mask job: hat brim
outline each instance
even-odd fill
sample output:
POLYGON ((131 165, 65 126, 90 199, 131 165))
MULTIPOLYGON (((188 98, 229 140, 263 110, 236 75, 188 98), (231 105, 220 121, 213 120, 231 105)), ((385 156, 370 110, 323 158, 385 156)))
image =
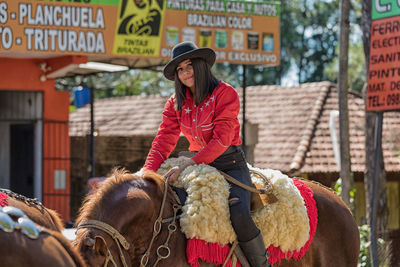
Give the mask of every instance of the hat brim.
POLYGON ((175 72, 178 65, 183 61, 187 59, 197 58, 201 58, 206 61, 206 63, 212 67, 215 62, 216 58, 216 54, 215 53, 212 49, 208 48, 199 48, 182 54, 176 57, 166 64, 163 71, 165 77, 168 79, 173 81, 175 76, 175 72))

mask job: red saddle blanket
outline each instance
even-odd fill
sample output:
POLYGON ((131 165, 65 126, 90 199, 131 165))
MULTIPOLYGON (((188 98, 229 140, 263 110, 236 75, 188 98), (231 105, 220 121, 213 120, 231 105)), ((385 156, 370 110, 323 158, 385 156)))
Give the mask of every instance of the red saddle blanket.
MULTIPOLYGON (((283 252, 279 247, 270 246, 266 249, 269 255, 268 263, 272 265, 276 264, 280 264, 282 259, 291 259, 300 260, 307 251, 314 237, 317 225, 318 217, 318 213, 312 190, 300 180, 296 179, 293 179, 293 183, 298 189, 305 202, 310 226, 309 239, 300 250, 283 252)), ((198 239, 189 239, 187 243, 187 249, 186 251, 189 264, 193 267, 199 267, 199 259, 208 262, 222 265, 224 262, 229 252, 230 248, 228 245, 222 246, 217 243, 211 243, 198 239)), ((231 267, 231 260, 229 260, 226 266, 231 267)), ((241 265, 238 261, 236 267, 240 267, 241 265)))
POLYGON ((8 201, 7 203, 8 197, 9 196, 5 194, 0 192, 0 207, 8 206, 8 201))

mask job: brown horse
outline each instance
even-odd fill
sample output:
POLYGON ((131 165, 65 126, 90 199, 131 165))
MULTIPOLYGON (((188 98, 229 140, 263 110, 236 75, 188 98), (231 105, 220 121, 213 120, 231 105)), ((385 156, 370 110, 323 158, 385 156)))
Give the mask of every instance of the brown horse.
MULTIPOLYGON (((77 222, 79 230, 74 243, 87 262, 91 266, 113 266, 107 263, 114 263, 114 266, 169 266, 189 266, 185 257, 186 241, 185 236, 179 229, 175 231, 175 222, 180 227, 174 216, 178 202, 170 187, 165 185, 163 178, 156 174, 149 174, 142 178, 136 175, 123 172, 115 172, 113 176, 105 180, 97 192, 87 197, 84 204, 81 208, 77 222), (160 224, 154 222, 159 218, 161 213, 162 220, 160 224), (167 190, 164 202, 163 199, 165 190, 167 190), (163 202, 165 206, 161 208, 163 202)), ((279 266, 297 266, 350 267, 357 266, 360 242, 358 228, 350 211, 341 199, 329 190, 314 183, 305 181, 308 186, 312 189, 318 210, 318 224, 314 238, 307 252, 300 261, 282 261, 279 266)), ((200 266, 214 266, 213 264, 201 262, 200 266)))
POLYGON ((1 261, 0 266, 14 267, 39 267, 46 266, 69 267, 83 267, 87 265, 77 251, 73 248, 71 243, 59 232, 46 229, 46 231, 40 232, 36 239, 29 238, 27 235, 18 230, 14 230, 13 232, 5 232, 0 229, 0 257, 1 261))
POLYGON ((62 226, 62 221, 55 211, 45 208, 38 200, 32 199, 4 189, 0 189, 0 193, 1 201, 0 206, 3 206, 0 211, 0 252, 1 266, 36 267, 46 266, 75 267, 84 267, 86 265, 81 255, 75 250, 70 241, 61 234, 62 226))

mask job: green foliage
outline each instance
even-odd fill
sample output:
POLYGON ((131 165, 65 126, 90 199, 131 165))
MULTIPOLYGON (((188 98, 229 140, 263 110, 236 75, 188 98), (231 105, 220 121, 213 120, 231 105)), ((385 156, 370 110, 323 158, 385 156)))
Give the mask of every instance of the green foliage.
MULTIPOLYGON (((370 250, 370 246, 371 242, 369 240, 370 229, 369 225, 366 224, 364 225, 359 226, 360 238, 360 251, 358 263, 358 267, 368 267, 372 266, 370 255, 369 256, 370 250)), ((384 248, 385 242, 382 238, 378 238, 377 241, 380 248, 384 248)), ((387 264, 381 262, 381 266, 387 266, 387 264)))
MULTIPOLYGON (((362 42, 357 44, 350 44, 349 49, 349 55, 348 60, 349 58, 348 73, 348 85, 350 90, 353 91, 361 92, 365 82, 366 82, 365 67, 365 59, 363 47, 362 42)), ((339 59, 335 58, 327 67, 324 71, 328 78, 332 81, 337 82, 338 73, 338 69, 339 59)))
MULTIPOLYGON (((351 0, 350 21, 350 36, 349 40, 348 63, 348 86, 350 91, 354 91, 361 92, 365 82, 366 82, 365 65, 365 57, 362 40, 361 41, 362 33, 360 28, 362 13, 362 0, 351 0)), ((329 80, 336 83, 338 77, 339 57, 335 57, 326 67, 324 70, 325 75, 327 76, 329 80)), ((335 49, 337 54, 339 54, 339 44, 335 49)))
POLYGON ((103 98, 134 95, 155 95, 153 94, 170 95, 173 91, 173 82, 170 81, 164 78, 162 73, 158 71, 142 70, 129 70, 129 71, 114 73, 99 73, 85 76, 79 75, 72 77, 62 78, 56 80, 56 89, 72 92, 72 88, 76 86, 81 86, 95 89, 95 98, 103 98))
POLYGON ((294 0, 288 2, 290 15, 293 22, 292 29, 286 29, 290 31, 294 30, 290 42, 290 55, 297 67, 298 71, 298 77, 299 83, 319 81, 326 80, 327 78, 323 71, 327 64, 333 60, 337 56, 335 49, 337 44, 338 34, 339 0, 327 1, 294 0))
POLYGON ((358 267, 367 267, 371 266, 371 260, 369 254, 369 249, 370 245, 369 236, 370 228, 366 223, 365 225, 359 226, 360 238, 360 251, 358 263, 358 267))

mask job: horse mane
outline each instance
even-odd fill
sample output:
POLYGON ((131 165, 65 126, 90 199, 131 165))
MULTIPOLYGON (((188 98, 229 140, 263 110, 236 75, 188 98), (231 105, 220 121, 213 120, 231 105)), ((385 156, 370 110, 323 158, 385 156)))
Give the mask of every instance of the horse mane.
POLYGON ((60 215, 54 210, 50 209, 46 209, 46 210, 51 218, 53 222, 54 223, 57 230, 62 231, 64 227, 60 215))
POLYGON ((123 168, 114 168, 111 172, 112 174, 105 179, 94 193, 86 196, 83 201, 83 204, 79 210, 79 215, 77 219, 75 224, 78 225, 89 218, 91 214, 101 214, 101 208, 98 204, 105 194, 116 187, 126 182, 146 180, 155 183, 158 188, 162 191, 165 189, 163 189, 164 179, 160 175, 156 173, 151 171, 147 172, 142 176, 138 174, 130 172, 123 168))

